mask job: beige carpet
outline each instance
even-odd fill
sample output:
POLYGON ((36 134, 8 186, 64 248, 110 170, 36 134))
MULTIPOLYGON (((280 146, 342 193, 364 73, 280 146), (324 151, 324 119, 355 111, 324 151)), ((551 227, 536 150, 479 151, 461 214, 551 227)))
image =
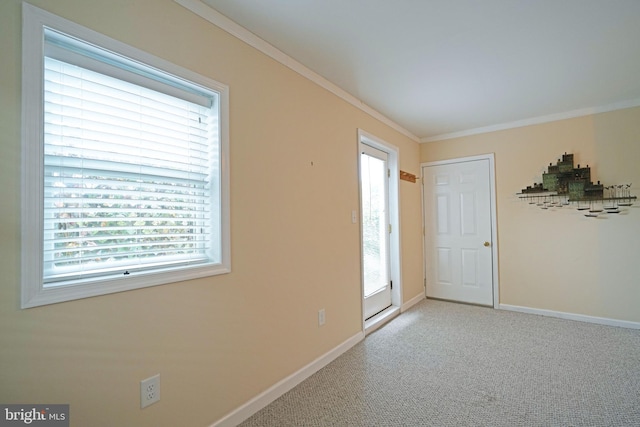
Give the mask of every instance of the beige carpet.
POLYGON ((618 328, 431 300, 425 300, 378 330, 323 369, 244 422, 242 426, 527 426, 640 426, 640 330, 618 328))

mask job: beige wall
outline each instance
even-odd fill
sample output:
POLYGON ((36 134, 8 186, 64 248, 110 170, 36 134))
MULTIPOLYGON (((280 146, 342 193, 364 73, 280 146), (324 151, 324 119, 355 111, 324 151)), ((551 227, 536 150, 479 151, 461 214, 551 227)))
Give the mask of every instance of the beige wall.
POLYGON ((541 181, 542 173, 551 162, 555 163, 564 152, 575 153, 575 163, 592 167, 592 177, 606 184, 634 183, 636 196, 640 194, 640 108, 633 108, 543 124, 436 142, 421 144, 421 161, 425 162, 495 152, 496 173, 500 303, 636 322, 640 321, 640 210, 639 204, 618 216, 612 215, 595 219, 587 218, 574 209, 563 208, 556 211, 544 211, 519 200, 515 194, 528 185, 541 181))
MULTIPOLYGON (((359 243, 359 225, 351 223, 351 210, 358 210, 357 131, 358 127, 400 148, 400 168, 416 175, 419 171, 419 145, 169 0, 83 0, 31 1, 37 6, 230 86, 232 274, 23 310, 19 309, 20 221, 20 83, 21 16, 19 0, 0 1, 0 49, 3 63, 0 69, 0 323, 0 403, 71 403, 72 426, 159 425, 207 426, 281 380, 362 331, 359 243), (139 407, 139 380, 161 373, 162 402, 140 411, 139 407), (317 310, 326 308, 326 326, 317 327, 317 310)), ((420 186, 401 181, 401 195, 403 300, 419 296, 422 289, 420 186)))

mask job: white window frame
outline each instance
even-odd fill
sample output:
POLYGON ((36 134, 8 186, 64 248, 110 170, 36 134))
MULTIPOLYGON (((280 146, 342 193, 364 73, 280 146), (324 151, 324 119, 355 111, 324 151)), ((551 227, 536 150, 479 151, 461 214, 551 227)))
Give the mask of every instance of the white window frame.
POLYGON ((231 272, 229 172, 229 88, 225 85, 115 40, 82 26, 23 2, 22 91, 22 136, 21 229, 22 237, 21 266, 22 308, 26 308, 101 295, 227 273, 231 272), (109 278, 56 286, 43 286, 43 228, 44 218, 43 195, 44 187, 43 178, 44 150, 43 143, 44 121, 43 109, 44 97, 43 89, 44 27, 52 29, 168 74, 180 80, 189 82, 217 92, 219 97, 220 133, 219 137, 220 151, 220 229, 219 244, 221 252, 220 263, 186 267, 116 278, 109 278))

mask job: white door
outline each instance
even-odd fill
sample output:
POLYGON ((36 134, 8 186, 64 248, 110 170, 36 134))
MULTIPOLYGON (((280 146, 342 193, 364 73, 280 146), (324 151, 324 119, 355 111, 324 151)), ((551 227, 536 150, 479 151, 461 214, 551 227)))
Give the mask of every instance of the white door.
POLYGON ((484 305, 493 306, 493 268, 490 167, 489 158, 454 163, 438 164, 423 166, 424 193, 426 272, 426 292, 428 297, 484 305))
POLYGON ((364 298, 364 318, 366 319, 382 311, 391 305, 390 260, 389 247, 389 235, 390 231, 389 220, 389 181, 388 156, 385 152, 361 143, 360 148, 360 170, 362 245, 363 286, 364 298))

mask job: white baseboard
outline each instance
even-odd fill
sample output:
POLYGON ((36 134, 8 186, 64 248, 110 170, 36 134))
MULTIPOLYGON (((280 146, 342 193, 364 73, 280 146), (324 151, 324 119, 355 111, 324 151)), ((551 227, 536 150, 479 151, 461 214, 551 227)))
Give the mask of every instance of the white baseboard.
POLYGON ((210 427, 234 427, 265 407, 278 398, 324 367, 358 343, 364 339, 364 332, 359 332, 336 347, 294 373, 280 381, 211 425, 210 427))
POLYGON ((424 292, 420 293, 420 294, 406 302, 406 303, 402 304, 401 309, 401 313, 406 311, 409 309, 413 306, 425 299, 426 299, 426 296, 424 292))
POLYGON ((526 313, 577 321, 599 324, 603 325, 635 329, 640 329, 640 323, 636 322, 605 318, 572 313, 563 312, 519 306, 504 304, 499 304, 497 308, 504 310, 526 313))

